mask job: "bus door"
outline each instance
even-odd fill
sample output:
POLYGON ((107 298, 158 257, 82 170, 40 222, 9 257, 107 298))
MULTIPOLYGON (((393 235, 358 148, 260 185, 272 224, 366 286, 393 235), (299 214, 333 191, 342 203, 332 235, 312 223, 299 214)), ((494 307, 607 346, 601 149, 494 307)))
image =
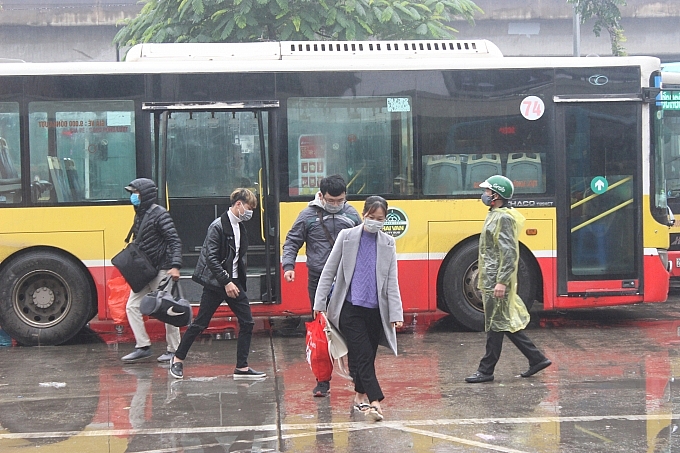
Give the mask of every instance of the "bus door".
POLYGON ((248 188, 258 196, 258 205, 246 226, 249 241, 247 294, 252 303, 275 303, 277 291, 275 287, 279 248, 276 240, 278 228, 278 198, 276 194, 274 155, 272 151, 269 129, 274 123, 273 115, 279 105, 277 101, 251 101, 253 102, 191 103, 182 104, 144 103, 143 109, 150 112, 154 134, 154 153, 151 170, 159 187, 159 202, 167 204, 182 242, 183 266, 180 287, 183 297, 195 303, 200 301, 202 287, 191 280, 209 225, 230 207, 230 193, 237 188, 248 188))
POLYGON ((611 295, 641 294, 643 290, 642 272, 641 179, 642 172, 640 126, 641 102, 629 99, 611 100, 607 102, 590 102, 572 99, 560 102, 556 98, 556 140, 558 161, 557 182, 557 230, 558 296, 597 297, 611 295))

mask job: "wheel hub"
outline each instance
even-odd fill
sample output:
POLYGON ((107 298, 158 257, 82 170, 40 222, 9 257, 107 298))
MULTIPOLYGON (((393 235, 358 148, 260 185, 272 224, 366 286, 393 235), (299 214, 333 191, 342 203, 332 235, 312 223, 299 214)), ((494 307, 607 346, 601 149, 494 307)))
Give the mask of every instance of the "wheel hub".
POLYGON ((70 309, 72 297, 70 287, 62 277, 54 271, 46 269, 38 269, 24 275, 16 284, 12 294, 15 313, 29 326, 39 328, 46 328, 56 325, 66 317, 70 309))
POLYGON ((53 304, 55 299, 53 291, 46 287, 41 287, 36 289, 32 296, 33 303, 38 307, 42 309, 47 308, 53 304))
POLYGON ((479 272, 478 261, 469 266, 464 275, 463 287, 466 301, 476 310, 483 312, 484 311, 481 293, 477 286, 478 284, 479 272))

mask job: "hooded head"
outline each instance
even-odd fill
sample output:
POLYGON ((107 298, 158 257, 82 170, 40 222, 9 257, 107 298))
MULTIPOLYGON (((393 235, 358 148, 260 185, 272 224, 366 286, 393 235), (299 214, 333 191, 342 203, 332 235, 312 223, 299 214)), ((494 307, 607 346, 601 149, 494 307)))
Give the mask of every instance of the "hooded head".
POLYGON ((145 211, 153 204, 157 202, 157 195, 158 191, 156 185, 151 179, 145 178, 139 178, 130 182, 125 188, 130 193, 134 192, 135 190, 139 192, 140 200, 140 204, 137 210, 145 211))

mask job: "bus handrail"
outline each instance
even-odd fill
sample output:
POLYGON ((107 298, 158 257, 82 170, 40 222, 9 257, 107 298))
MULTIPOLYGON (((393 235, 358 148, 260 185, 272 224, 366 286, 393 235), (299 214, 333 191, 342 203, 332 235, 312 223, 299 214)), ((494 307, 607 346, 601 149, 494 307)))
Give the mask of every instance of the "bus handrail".
POLYGON ((595 222, 633 203, 634 200, 632 198, 596 216, 591 219, 580 224, 576 226, 571 229, 571 234, 578 230, 595 222))
POLYGON ((354 181, 358 178, 366 167, 366 164, 365 161, 361 169, 360 168, 357 172, 346 185, 347 189, 349 189, 354 181))
MULTIPOLYGON (((602 194, 593 194, 571 205, 571 209, 573 209, 593 199, 602 194)), ((607 190, 610 190, 621 185, 626 182, 627 182, 632 179, 632 176, 629 176, 609 186, 607 190)))

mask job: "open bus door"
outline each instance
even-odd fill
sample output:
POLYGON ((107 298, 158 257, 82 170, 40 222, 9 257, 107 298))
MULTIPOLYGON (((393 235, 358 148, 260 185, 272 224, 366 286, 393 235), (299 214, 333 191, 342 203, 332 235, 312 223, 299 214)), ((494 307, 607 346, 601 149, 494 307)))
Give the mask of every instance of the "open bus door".
POLYGON ((202 287, 191 280, 209 224, 230 207, 230 193, 237 188, 248 188, 258 196, 258 206, 246 227, 249 242, 247 292, 251 303, 275 303, 277 291, 275 285, 278 268, 278 201, 275 178, 275 155, 272 151, 269 131, 279 101, 252 101, 248 102, 145 103, 142 109, 151 113, 154 131, 153 173, 159 188, 159 203, 167 204, 182 242, 183 266, 180 287, 182 296, 194 303, 200 302, 202 287))
MULTIPOLYGON (((641 143, 639 125, 641 103, 626 98, 610 102, 565 102, 556 104, 556 138, 559 158, 558 167, 566 171, 557 171, 557 230, 558 296, 593 297, 636 295, 643 293, 641 202, 641 143)), ((558 298, 554 308, 578 306, 577 299, 558 298)))

